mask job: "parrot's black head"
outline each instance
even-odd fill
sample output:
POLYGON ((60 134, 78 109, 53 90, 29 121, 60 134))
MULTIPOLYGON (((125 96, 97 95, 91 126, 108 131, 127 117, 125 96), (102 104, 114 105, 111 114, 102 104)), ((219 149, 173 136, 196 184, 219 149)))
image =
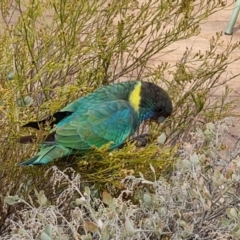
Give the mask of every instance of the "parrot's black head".
POLYGON ((163 122, 172 112, 173 108, 172 106, 172 102, 169 96, 166 91, 165 92, 162 88, 155 84, 150 82, 142 82, 141 85, 141 90, 140 97, 141 95, 140 106, 140 113, 142 116, 143 120, 150 119, 150 120, 154 120, 159 122, 163 122))

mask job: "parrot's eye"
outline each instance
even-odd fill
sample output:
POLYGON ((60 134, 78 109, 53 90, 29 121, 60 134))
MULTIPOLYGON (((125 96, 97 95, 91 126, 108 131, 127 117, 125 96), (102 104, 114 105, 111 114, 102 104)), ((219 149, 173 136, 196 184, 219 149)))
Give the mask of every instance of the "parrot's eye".
POLYGON ((165 110, 161 107, 159 107, 157 111, 159 112, 157 113, 163 113, 164 111, 165 110))

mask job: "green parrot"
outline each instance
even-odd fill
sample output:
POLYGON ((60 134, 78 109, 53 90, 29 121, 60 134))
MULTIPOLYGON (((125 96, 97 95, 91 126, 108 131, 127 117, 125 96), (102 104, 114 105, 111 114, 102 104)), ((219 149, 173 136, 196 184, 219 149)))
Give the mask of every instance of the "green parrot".
POLYGON ((39 129, 40 124, 45 124, 49 121, 54 118, 50 125, 52 128, 49 135, 46 138, 39 152, 32 158, 19 164, 20 166, 27 165, 36 165, 47 164, 55 159, 90 150, 93 146, 99 148, 108 143, 111 150, 118 147, 125 142, 126 139, 133 135, 143 121, 148 119, 162 122, 171 114, 173 109, 171 100, 166 92, 161 88, 155 84, 150 82, 131 81, 113 84, 102 87, 85 96, 78 99, 69 104, 51 117, 38 122, 31 122, 23 126, 39 129))

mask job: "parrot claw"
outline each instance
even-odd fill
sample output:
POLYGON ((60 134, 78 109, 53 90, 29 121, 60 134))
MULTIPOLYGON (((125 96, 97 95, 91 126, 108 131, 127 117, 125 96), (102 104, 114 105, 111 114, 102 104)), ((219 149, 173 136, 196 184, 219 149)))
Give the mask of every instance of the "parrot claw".
POLYGON ((143 147, 147 145, 150 139, 150 134, 146 133, 147 134, 142 134, 135 137, 132 137, 132 139, 135 143, 135 146, 141 148, 139 147, 143 147))

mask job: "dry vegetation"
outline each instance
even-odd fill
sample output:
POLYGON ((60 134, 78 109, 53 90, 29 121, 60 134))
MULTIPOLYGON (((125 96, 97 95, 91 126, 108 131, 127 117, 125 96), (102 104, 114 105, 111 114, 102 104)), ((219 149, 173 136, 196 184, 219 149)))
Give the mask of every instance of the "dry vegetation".
MULTIPOLYGON (((229 136, 230 118, 223 118, 229 115, 232 104, 226 101, 230 91, 226 84, 237 76, 231 76, 223 82, 217 81, 226 70, 227 66, 237 59, 229 58, 230 53, 239 47, 239 43, 229 45, 220 53, 217 47, 222 44, 221 33, 217 33, 209 43, 209 50, 205 52, 193 52, 190 48, 186 49, 181 61, 172 66, 165 62, 161 62, 161 55, 166 54, 165 48, 174 42, 199 34, 199 24, 211 14, 225 7, 225 1, 188 0, 184 1, 154 0, 150 1, 118 0, 107 1, 97 0, 52 0, 48 1, 36 0, 5 0, 0 3, 2 19, 1 24, 0 55, 0 114, 1 118, 0 179, 0 233, 1 239, 39 239, 43 240, 58 239, 144 239, 240 239, 239 186, 238 139, 231 150, 226 149, 226 142, 229 136), (38 144, 22 145, 18 143, 19 136, 30 133, 30 130, 22 129, 21 125, 33 119, 40 119, 59 109, 68 103, 102 85, 127 79, 132 79, 134 73, 135 78, 157 82, 166 88, 173 99, 175 108, 172 117, 162 126, 149 124, 142 127, 151 133, 150 143, 145 148, 137 148, 133 143, 129 143, 122 149, 109 153, 105 148, 93 151, 86 156, 76 156, 72 159, 59 160, 47 166, 21 168, 16 165, 31 155, 38 149, 38 144), (221 86, 226 86, 222 99, 209 98, 221 86), (157 66, 151 66, 148 61, 157 56, 161 63, 157 66), (163 130, 166 134, 167 139, 160 135, 163 130)), ((47 129, 43 129, 37 133, 39 143, 47 129)))

